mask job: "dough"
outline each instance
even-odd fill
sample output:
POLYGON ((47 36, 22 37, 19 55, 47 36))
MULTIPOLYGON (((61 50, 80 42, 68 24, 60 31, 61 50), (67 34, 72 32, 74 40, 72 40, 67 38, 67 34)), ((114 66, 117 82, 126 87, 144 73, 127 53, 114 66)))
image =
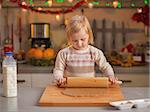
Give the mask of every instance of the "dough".
POLYGON ((65 88, 62 92, 62 94, 69 96, 76 97, 94 97, 101 96, 105 94, 105 91, 101 90, 104 88, 98 89, 100 88, 65 88))

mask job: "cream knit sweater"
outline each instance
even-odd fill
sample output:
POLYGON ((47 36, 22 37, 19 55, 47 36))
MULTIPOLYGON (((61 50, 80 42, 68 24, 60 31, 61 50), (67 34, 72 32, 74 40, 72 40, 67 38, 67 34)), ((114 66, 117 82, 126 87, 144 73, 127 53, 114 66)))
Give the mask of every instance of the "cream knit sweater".
POLYGON ((97 64, 102 73, 108 76, 114 76, 114 72, 111 66, 107 61, 102 51, 98 49, 97 48, 90 45, 88 45, 88 48, 84 50, 76 50, 71 47, 68 47, 63 49, 59 51, 56 59, 55 66, 53 73, 54 76, 56 80, 62 79, 65 76, 71 76, 88 77, 95 77, 95 73, 94 69, 95 63, 97 64))

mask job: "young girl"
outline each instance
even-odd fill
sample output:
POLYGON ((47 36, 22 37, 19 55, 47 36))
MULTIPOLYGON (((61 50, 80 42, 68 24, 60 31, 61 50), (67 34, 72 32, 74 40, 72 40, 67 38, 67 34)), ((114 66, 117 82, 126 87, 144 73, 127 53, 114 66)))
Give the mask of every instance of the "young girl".
POLYGON ((85 16, 81 16, 75 15, 77 16, 72 17, 68 23, 66 27, 66 31, 68 39, 68 42, 70 46, 59 51, 56 59, 54 71, 53 72, 55 79, 59 85, 63 84, 66 82, 66 78, 63 78, 67 76, 84 77, 95 77, 95 73, 94 69, 95 63, 99 66, 99 68, 103 73, 104 74, 108 76, 111 83, 115 83, 117 79, 114 77, 114 73, 112 68, 108 62, 107 61, 102 51, 98 49, 91 45, 89 45, 93 43, 93 34, 89 23, 86 17, 85 16))

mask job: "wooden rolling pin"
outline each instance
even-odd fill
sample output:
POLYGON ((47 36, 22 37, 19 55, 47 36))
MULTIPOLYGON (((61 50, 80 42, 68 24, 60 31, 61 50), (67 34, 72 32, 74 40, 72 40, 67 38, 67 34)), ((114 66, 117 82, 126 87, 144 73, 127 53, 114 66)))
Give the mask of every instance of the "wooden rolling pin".
MULTIPOLYGON (((109 81, 108 77, 99 77, 93 78, 79 77, 67 77, 66 80, 66 84, 62 85, 59 86, 62 87, 110 87, 111 86, 111 82, 109 81)), ((118 84, 119 84, 123 83, 120 81, 115 82, 118 84)))

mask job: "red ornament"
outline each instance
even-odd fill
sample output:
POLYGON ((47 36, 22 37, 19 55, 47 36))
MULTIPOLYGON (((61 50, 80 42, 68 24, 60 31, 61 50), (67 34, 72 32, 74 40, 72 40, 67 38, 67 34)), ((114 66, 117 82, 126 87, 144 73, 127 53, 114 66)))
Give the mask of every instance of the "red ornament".
POLYGON ((8 44, 4 45, 4 50, 5 54, 7 52, 13 52, 13 48, 12 44, 8 44))
POLYGON ((129 44, 125 46, 125 47, 121 49, 121 52, 125 52, 126 49, 129 53, 133 53, 134 49, 135 48, 133 44, 129 43, 129 44))

